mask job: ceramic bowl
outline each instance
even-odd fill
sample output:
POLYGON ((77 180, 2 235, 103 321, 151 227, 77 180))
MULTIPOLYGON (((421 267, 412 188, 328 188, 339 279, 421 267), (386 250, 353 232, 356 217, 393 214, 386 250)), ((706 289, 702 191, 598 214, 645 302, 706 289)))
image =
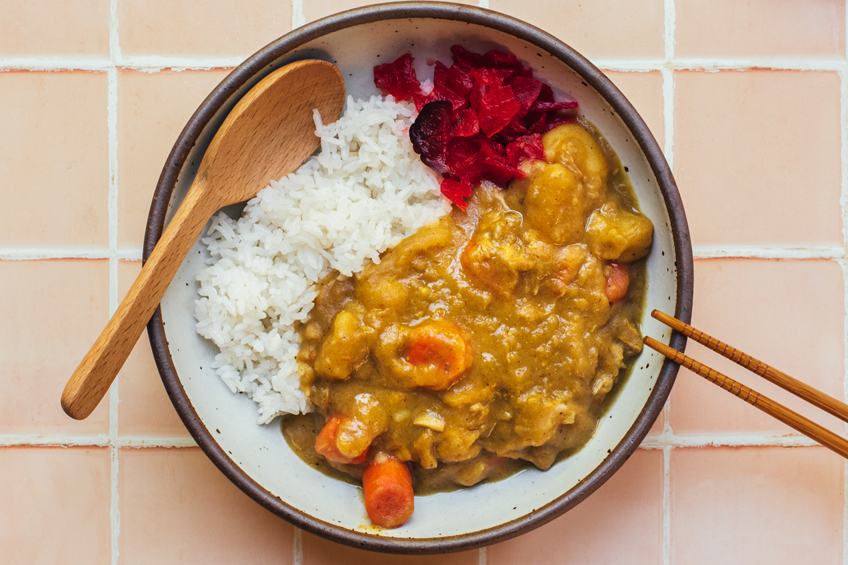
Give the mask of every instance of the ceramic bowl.
MULTIPOLYGON (((259 427, 254 402, 241 395, 232 395, 210 367, 217 348, 196 334, 193 307, 197 289, 195 278, 209 256, 198 241, 179 271, 148 327, 157 366, 174 405, 196 442, 225 475, 258 503, 304 530, 341 543, 371 550, 400 553, 434 553, 469 549, 504 540, 542 525, 572 508, 603 484, 637 448, 660 412, 673 384, 677 368, 650 351, 644 351, 591 439, 582 450, 545 471, 527 470, 508 479, 448 493, 416 498, 414 515, 402 528, 384 531, 369 525, 358 487, 328 478, 301 461, 286 445, 277 423, 259 427)), ((264 76, 280 66, 299 59, 316 58, 334 62, 343 73, 348 93, 358 98, 375 94, 372 67, 412 50, 421 79, 433 76, 427 58, 450 62, 449 47, 456 42, 477 53, 494 48, 510 51, 532 66, 536 77, 550 84, 559 96, 567 93, 579 100, 581 113, 598 127, 627 167, 642 208, 655 225, 655 238, 648 264, 647 306, 642 324, 643 331, 681 350, 685 340, 649 317, 650 309, 659 308, 689 322, 692 296, 692 260, 687 223, 673 177, 654 138, 634 108, 608 78, 564 42, 518 20, 482 9, 443 3, 402 3, 378 5, 350 11, 303 26, 265 47, 236 68, 201 104, 179 137, 167 161, 155 191, 144 246, 145 259, 189 187, 207 144, 237 100, 264 76)))

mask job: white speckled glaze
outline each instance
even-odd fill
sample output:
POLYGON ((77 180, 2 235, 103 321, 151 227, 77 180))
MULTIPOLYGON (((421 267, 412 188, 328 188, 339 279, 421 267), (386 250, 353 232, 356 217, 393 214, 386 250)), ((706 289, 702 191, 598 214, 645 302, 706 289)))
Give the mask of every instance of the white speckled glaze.
MULTIPOLYGON (((232 394, 209 367, 217 348, 196 334, 193 313, 197 287, 194 279, 209 255, 198 241, 183 264, 161 304, 161 317, 151 321, 151 336, 158 363, 174 403, 198 443, 234 482, 265 506, 302 527, 336 541, 382 551, 425 553, 466 549, 504 539, 550 520, 583 499, 621 465, 647 432, 668 394, 676 370, 666 366, 661 392, 655 390, 664 363, 658 354, 645 350, 591 440, 581 451, 544 472, 530 469, 503 481, 449 493, 416 498, 414 515, 402 528, 384 532, 369 526, 358 488, 329 478, 302 462, 286 445, 277 422, 258 427, 256 405, 246 397, 232 394)), ((679 258, 688 270, 691 266, 688 230, 670 173, 663 181, 656 174, 659 151, 642 122, 622 96, 615 107, 591 85, 606 79, 598 73, 593 83, 538 44, 556 40, 527 25, 480 9, 443 5, 438 9, 453 14, 452 19, 400 16, 399 4, 355 11, 376 21, 362 22, 351 16, 335 17, 295 31, 301 46, 281 53, 278 41, 253 57, 252 77, 230 96, 220 87, 205 103, 184 132, 157 188, 157 198, 169 197, 168 167, 180 172, 168 205, 168 219, 186 192, 203 151, 228 110, 246 90, 274 68, 296 59, 319 58, 336 63, 345 78, 347 92, 357 98, 377 93, 371 68, 411 50, 420 79, 433 77, 427 59, 450 63, 449 45, 457 43, 478 52, 495 48, 510 51, 532 66, 536 77, 550 84, 558 94, 568 93, 579 101, 581 114, 597 125, 628 168, 643 211, 655 225, 654 247, 648 260, 648 292, 642 331, 668 343, 672 333, 648 315, 654 307, 688 320, 691 301, 691 273, 677 273, 679 258), (469 14, 478 19, 493 18, 524 30, 525 38, 464 20, 469 14), (200 134, 184 162, 179 155, 180 142, 191 141, 191 126, 200 134), (653 169, 644 149, 652 144, 653 169), (660 179, 665 183, 666 197, 660 189, 660 179), (526 41, 527 33, 541 40, 526 41), (619 116, 626 113, 631 127, 619 116)), ((145 248, 145 256, 157 238, 162 219, 152 212, 145 248)), ((409 8, 420 12, 425 4, 417 3, 409 8)))

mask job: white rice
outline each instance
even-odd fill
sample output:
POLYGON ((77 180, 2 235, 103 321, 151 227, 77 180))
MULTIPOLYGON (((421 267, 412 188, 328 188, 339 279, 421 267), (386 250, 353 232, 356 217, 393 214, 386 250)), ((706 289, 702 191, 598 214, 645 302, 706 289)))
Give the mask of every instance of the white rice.
POLYGON ((316 135, 321 138, 321 152, 287 177, 273 183, 247 204, 242 217, 236 221, 221 212, 214 218, 203 242, 213 258, 197 277, 200 287, 195 306, 198 334, 214 342, 220 350, 212 366, 233 393, 245 393, 258 404, 260 424, 270 423, 277 414, 306 412, 311 409, 300 387, 295 358, 301 344, 293 323, 307 319, 316 295, 315 283, 335 269, 348 276, 360 271, 367 261, 379 262, 379 254, 450 210, 450 203, 439 194, 439 177, 419 161, 408 140, 408 129, 416 114, 413 105, 375 96, 367 101, 348 100, 344 117, 325 127, 315 111, 316 135))

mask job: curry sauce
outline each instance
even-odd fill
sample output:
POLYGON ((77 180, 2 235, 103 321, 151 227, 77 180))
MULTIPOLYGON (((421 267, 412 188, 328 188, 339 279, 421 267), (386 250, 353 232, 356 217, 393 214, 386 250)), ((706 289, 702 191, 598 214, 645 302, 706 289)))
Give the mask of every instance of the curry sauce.
POLYGON ((604 406, 604 400, 642 346, 638 324, 644 303, 645 277, 644 259, 652 243, 652 223, 640 213, 627 177, 614 153, 588 123, 577 122, 557 127, 543 136, 546 160, 524 163, 525 178, 513 181, 506 191, 485 183, 476 188, 466 211, 457 210, 409 237, 353 278, 332 275, 321 282, 310 318, 299 328, 302 344, 298 359, 302 386, 317 413, 286 418, 282 428, 289 444, 306 461, 358 480, 366 455, 381 452, 413 464, 416 494, 506 477, 528 463, 547 470, 561 454, 576 450, 590 439, 604 406), (333 457, 323 458, 322 430, 333 421, 333 457))

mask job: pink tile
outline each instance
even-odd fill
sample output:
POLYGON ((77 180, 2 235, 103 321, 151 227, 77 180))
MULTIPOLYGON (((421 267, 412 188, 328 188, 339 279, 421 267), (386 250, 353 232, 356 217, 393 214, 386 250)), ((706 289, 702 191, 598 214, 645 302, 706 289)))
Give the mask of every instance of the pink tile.
POLYGON ((649 431, 649 435, 657 435, 662 433, 664 428, 665 418, 665 411, 662 411, 659 415, 649 431))
POLYGON ((292 5, 290 0, 183 0, 177 3, 166 0, 122 0, 118 5, 117 14, 120 24, 120 44, 123 55, 167 55, 201 57, 224 56, 248 56, 291 30, 292 5))
POLYGON ((686 209, 693 242, 697 245, 775 245, 842 244, 842 224, 839 203, 841 187, 839 76, 829 72, 750 71, 746 72, 675 72, 675 137, 674 160, 675 175, 686 209))
POLYGON ((0 498, 3 510, 0 514, 0 544, 3 563, 35 563, 92 564, 109 564, 111 551, 110 514, 110 461, 108 448, 89 448, 8 447, 0 449, 0 498))
POLYGON ((633 105, 648 126, 661 149, 664 147, 663 85, 663 77, 659 71, 645 72, 622 72, 606 71, 607 75, 623 93, 633 105))
POLYGON ((4 184, 2 197, 4 206, 13 211, 0 224, 0 247, 25 247, 108 247, 108 181, 107 73, 71 72, 0 72, 0 178, 4 184))
POLYGON ((677 565, 695 564, 700 565, 738 563, 805 563, 823 565, 842 564, 843 460, 824 448, 709 448, 705 449, 673 449, 671 457, 671 562, 677 565))
POLYGON ((146 222, 154 190, 165 162, 178 136, 195 110, 216 85, 228 74, 227 70, 146 73, 122 69, 118 76, 118 153, 119 175, 118 218, 118 247, 141 248, 146 222))
POLYGON ((658 450, 637 450, 619 471, 603 486, 575 508, 552 522, 517 538, 487 548, 488 565, 569 563, 592 564, 623 563, 630 565, 660 563, 662 559, 662 505, 663 475, 662 452, 658 450))
MULTIPOLYGON (((380 4, 390 2, 395 0, 374 0, 370 1, 354 0, 308 0, 302 4, 306 23, 310 22, 347 10, 373 4, 380 4)), ((455 3, 475 6, 479 5, 477 0, 450 0, 455 3)))
MULTIPOLYGON (((843 398, 844 304, 842 271, 837 263, 829 261, 783 261, 727 259, 695 261, 695 299, 692 324, 699 329, 837 398, 843 398)), ((796 433, 788 427, 685 369, 681 369, 671 397, 671 425, 675 434, 697 434, 796 433)), ((842 424, 834 418, 698 344, 690 341, 686 354, 834 430, 842 430, 842 424)))
POLYGON ((118 488, 121 519, 121 529, 119 542, 120 564, 172 563, 177 562, 206 564, 257 563, 291 564, 293 560, 293 527, 261 507, 231 483, 198 448, 166 449, 122 449, 118 452, 119 470, 118 488))
POLYGON ((302 537, 303 560, 301 565, 322 565, 334 563, 343 563, 347 565, 479 565, 479 551, 472 551, 430 556, 408 556, 383 554, 361 550, 331 542, 322 538, 303 532, 302 537))
MULTIPOLYGON (((120 372, 120 387, 119 432, 120 436, 191 437, 176 412, 166 392, 155 364, 146 329, 120 372)), ((119 295, 122 300, 141 268, 141 262, 120 262, 118 271, 119 283, 119 295)))
POLYGON ((809 0, 802 2, 776 2, 769 0, 750 0, 743 2, 735 0, 696 0, 676 3, 675 55, 679 57, 709 57, 732 58, 769 57, 845 59, 845 0, 809 0))
POLYGON ((72 55, 109 58, 109 0, 68 0, 61 2, 53 2, 46 0, 5 0, 3 7, 3 17, 0 21, 0 54, 10 56, 68 56, 72 55))
POLYGON ((614 58, 629 59, 660 58, 664 57, 664 0, 647 0, 640 2, 625 0, 602 0, 591 2, 580 0, 537 0, 530 2, 523 0, 489 0, 490 8, 521 19, 552 34, 590 59, 609 59, 614 58))
POLYGON ((0 357, 3 361, 3 376, 0 380, 0 434, 49 434, 88 435, 108 432, 108 396, 90 417, 82 421, 74 421, 64 413, 59 402, 66 382, 108 321, 108 262, 104 260, 53 260, 48 261, 0 261, 0 319, 8 321, 0 326, 0 357))

